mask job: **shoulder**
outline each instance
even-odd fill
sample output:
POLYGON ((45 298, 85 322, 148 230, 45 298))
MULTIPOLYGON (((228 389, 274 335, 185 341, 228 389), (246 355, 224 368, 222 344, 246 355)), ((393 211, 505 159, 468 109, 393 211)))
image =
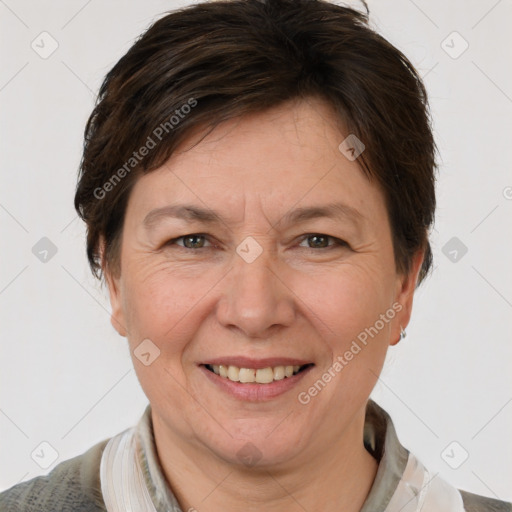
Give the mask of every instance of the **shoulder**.
POLYGON ((58 512, 102 512, 106 510, 102 496, 99 471, 101 456, 106 445, 109 440, 107 439, 95 445, 83 454, 58 464, 48 475, 40 476, 14 486, 0 494, 0 511, 5 512, 43 512, 47 511, 58 512))
POLYGON ((474 494, 466 491, 459 490, 463 500, 464 506, 466 512, 512 512, 512 503, 503 501, 474 494))

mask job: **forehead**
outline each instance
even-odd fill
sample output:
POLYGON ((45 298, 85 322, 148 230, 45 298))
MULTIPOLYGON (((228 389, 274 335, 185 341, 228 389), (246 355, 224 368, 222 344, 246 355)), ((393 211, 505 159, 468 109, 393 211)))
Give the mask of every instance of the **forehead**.
POLYGON ((283 216, 293 208, 303 210, 287 216, 287 220, 292 221, 311 214, 311 207, 331 205, 331 213, 348 214, 355 220, 383 202, 380 192, 365 176, 356 161, 350 161, 339 150, 340 143, 349 135, 329 107, 324 102, 312 99, 305 102, 290 102, 274 109, 246 116, 223 123, 205 137, 202 130, 191 133, 165 164, 160 168, 141 177, 135 185, 130 201, 147 225, 151 225, 160 215, 153 210, 176 214, 181 205, 180 214, 213 221, 220 216, 240 221, 243 213, 252 205, 257 205, 260 212, 275 212, 277 216, 283 216), (196 214, 193 208, 183 209, 183 205, 195 206, 196 214))

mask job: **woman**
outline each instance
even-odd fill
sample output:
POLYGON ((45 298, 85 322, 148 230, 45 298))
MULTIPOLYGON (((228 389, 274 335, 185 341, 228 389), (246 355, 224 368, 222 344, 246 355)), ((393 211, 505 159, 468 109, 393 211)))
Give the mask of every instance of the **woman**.
POLYGON ((22 483, 0 495, 1 510, 196 511, 269 510, 346 511, 511 511, 511 504, 461 491, 429 472, 398 440, 390 417, 369 397, 382 368, 388 347, 404 337, 417 285, 427 276, 432 260, 428 237, 435 213, 435 152, 424 86, 410 62, 395 48, 368 27, 365 14, 322 1, 290 0, 234 0, 196 5, 170 14, 154 24, 107 75, 88 123, 75 207, 87 225, 87 254, 94 274, 108 282, 114 328, 128 339, 137 376, 150 403, 138 425, 100 443, 82 455, 58 465, 49 475, 22 483))

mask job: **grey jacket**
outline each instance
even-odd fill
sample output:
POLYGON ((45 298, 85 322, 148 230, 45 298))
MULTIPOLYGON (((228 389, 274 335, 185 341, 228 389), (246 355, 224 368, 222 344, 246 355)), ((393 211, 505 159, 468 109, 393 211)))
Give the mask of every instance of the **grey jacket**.
MULTIPOLYGON (((109 512, 105 504, 100 476, 100 465, 105 448, 111 439, 107 439, 95 445, 83 454, 60 463, 46 476, 37 477, 17 485, 0 494, 0 512, 109 512)), ((361 512, 385 512, 404 509, 420 512, 422 505, 415 506, 407 496, 399 496, 400 489, 411 488, 409 483, 403 486, 404 472, 408 472, 412 456, 399 442, 391 420, 387 413, 374 402, 370 400, 367 407, 365 430, 365 446, 380 463, 375 480, 361 512), (400 499, 407 507, 394 507, 392 503, 400 503, 400 499)), ((141 472, 141 478, 144 483, 155 510, 159 512, 183 512, 165 478, 157 455, 149 404, 138 424, 131 430, 137 441, 136 455, 141 472)), ((512 512, 512 503, 480 496, 464 491, 453 491, 460 494, 465 512, 512 512)), ((440 512, 452 512, 450 506, 441 504, 435 508, 440 512)))

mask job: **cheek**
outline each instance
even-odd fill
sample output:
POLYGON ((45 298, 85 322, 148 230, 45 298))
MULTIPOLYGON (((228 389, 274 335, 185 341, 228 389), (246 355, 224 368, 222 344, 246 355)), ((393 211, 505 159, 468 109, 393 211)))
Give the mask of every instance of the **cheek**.
POLYGON ((198 272, 197 269, 171 268, 167 262, 151 261, 142 262, 140 260, 127 269, 124 294, 125 309, 129 318, 129 341, 132 352, 141 341, 148 338, 157 345, 161 353, 160 364, 164 361, 167 368, 172 369, 173 374, 182 381, 182 364, 187 357, 189 345, 196 335, 198 330, 209 314, 209 300, 216 284, 222 276, 222 272, 198 272))
MULTIPOLYGON (((200 321, 201 307, 200 299, 207 289, 202 292, 189 281, 170 277, 168 272, 157 271, 150 273, 146 268, 144 273, 133 271, 125 282, 125 308, 130 320, 130 333, 128 337, 133 364, 139 381, 146 395, 155 408, 171 404, 174 409, 185 411, 185 407, 190 407, 190 396, 185 392, 186 382, 183 365, 183 359, 186 355, 188 345, 200 321), (151 363, 147 365, 137 356, 144 352, 138 347, 145 347, 143 351, 151 353, 151 363), (142 340, 151 340, 151 344, 147 345, 147 341, 142 340)), ((184 424, 185 416, 178 421, 184 424)))
POLYGON ((357 402, 367 397, 374 385, 383 365, 389 343, 390 322, 395 314, 391 302, 390 284, 381 276, 362 268, 353 266, 337 273, 331 273, 327 278, 316 281, 320 286, 309 292, 309 302, 314 312, 311 317, 317 327, 318 332, 322 331, 322 344, 329 354, 329 359, 323 366, 322 371, 331 373, 324 378, 330 381, 332 375, 336 375, 332 379, 335 383, 329 392, 334 403, 357 402))
POLYGON ((298 281, 294 292, 308 307, 311 312, 309 315, 320 331, 325 332, 326 338, 334 340, 335 348, 341 348, 364 329, 373 325, 379 318, 380 314, 385 313, 391 306, 391 283, 382 276, 360 265, 348 265, 343 265, 336 271, 329 271, 311 278, 302 279, 298 281))
MULTIPOLYGON (((335 408, 339 410, 352 410, 361 407, 370 394, 381 371, 389 344, 389 329, 395 313, 391 306, 388 283, 371 272, 367 272, 360 268, 351 267, 339 272, 330 274, 323 279, 316 279, 316 288, 309 287, 302 292, 307 298, 310 310, 309 318, 317 333, 321 333, 321 345, 327 357, 323 360, 315 381, 311 388, 303 390, 311 396, 321 395, 323 399, 310 403, 313 408, 335 408), (386 322, 380 318, 387 313, 386 322)), ((335 422, 343 423, 341 415, 335 422)))

